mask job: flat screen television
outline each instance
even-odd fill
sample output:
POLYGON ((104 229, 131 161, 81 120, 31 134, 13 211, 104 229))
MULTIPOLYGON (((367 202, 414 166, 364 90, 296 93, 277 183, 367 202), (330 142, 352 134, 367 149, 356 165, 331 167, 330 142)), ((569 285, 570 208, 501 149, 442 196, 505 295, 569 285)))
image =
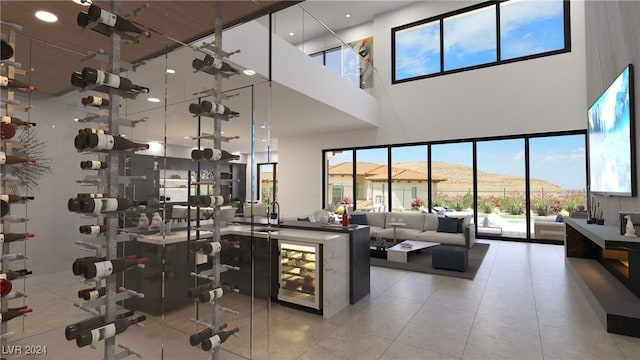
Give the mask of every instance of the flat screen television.
POLYGON ((595 195, 616 196, 636 196, 635 161, 635 126, 633 76, 633 67, 630 63, 622 72, 600 96, 588 110, 588 140, 589 180, 590 192, 595 195))

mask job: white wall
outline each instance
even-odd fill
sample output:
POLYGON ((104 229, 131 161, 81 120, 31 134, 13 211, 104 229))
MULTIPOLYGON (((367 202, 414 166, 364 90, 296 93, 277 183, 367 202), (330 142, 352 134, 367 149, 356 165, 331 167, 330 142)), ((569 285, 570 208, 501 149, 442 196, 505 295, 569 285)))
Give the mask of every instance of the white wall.
MULTIPOLYGON (((640 103, 640 92, 637 87, 640 82, 640 3, 636 1, 588 1, 585 9, 586 17, 586 47, 587 51, 586 66, 586 90, 586 101, 588 105, 592 104, 619 74, 625 66, 631 63, 635 65, 634 81, 636 91, 634 100, 636 107, 635 115, 636 119, 636 164, 640 153, 640 148, 638 142, 638 107, 640 103)), ((596 197, 604 211, 605 223, 610 224, 619 224, 618 211, 640 211, 640 197, 635 197, 596 197)), ((638 168, 636 166, 636 179, 640 179, 638 168)))
POLYGON ((279 139, 281 205, 286 216, 303 214, 322 206, 321 150, 329 148, 471 138, 491 136, 582 129, 586 128, 585 63, 584 1, 571 1, 572 52, 568 53, 393 85, 391 85, 391 28, 467 6, 476 2, 440 2, 422 2, 376 17, 373 24, 375 77, 373 94, 378 98, 380 125, 376 130, 279 139))

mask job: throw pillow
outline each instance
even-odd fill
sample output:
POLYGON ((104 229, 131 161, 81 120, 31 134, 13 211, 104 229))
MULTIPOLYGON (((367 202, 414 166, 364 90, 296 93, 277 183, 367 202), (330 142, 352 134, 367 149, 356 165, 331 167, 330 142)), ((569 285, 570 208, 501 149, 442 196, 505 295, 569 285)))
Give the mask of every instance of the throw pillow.
POLYGON ((446 213, 445 216, 446 217, 452 219, 454 219, 457 221, 456 230, 457 233, 463 233, 464 231, 464 222, 465 218, 449 217, 446 216, 446 213))
POLYGON ((457 233, 458 227, 458 222, 456 218, 439 217, 438 220, 438 225, 437 232, 453 233, 457 233))
POLYGON ((368 225, 367 221, 366 214, 352 214, 349 220, 350 222, 350 224, 367 225, 368 225))

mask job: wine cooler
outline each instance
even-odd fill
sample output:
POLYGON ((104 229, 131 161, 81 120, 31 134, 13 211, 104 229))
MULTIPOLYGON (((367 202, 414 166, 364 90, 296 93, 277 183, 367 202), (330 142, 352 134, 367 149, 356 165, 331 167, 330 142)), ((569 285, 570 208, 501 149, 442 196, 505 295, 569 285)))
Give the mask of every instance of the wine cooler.
POLYGON ((316 309, 321 311, 322 297, 322 245, 318 244, 306 243, 293 241, 279 240, 278 242, 280 255, 279 268, 279 285, 278 300, 316 309))

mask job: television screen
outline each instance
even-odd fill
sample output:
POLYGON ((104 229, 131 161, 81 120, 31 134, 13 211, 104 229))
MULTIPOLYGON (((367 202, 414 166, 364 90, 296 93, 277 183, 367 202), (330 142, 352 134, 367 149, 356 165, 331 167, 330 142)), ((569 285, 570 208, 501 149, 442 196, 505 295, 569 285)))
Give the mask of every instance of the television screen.
POLYGON ((633 65, 628 65, 622 72, 594 103, 588 111, 588 148, 590 183, 590 192, 597 195, 626 196, 635 196, 635 153, 634 138, 633 73, 633 65))

